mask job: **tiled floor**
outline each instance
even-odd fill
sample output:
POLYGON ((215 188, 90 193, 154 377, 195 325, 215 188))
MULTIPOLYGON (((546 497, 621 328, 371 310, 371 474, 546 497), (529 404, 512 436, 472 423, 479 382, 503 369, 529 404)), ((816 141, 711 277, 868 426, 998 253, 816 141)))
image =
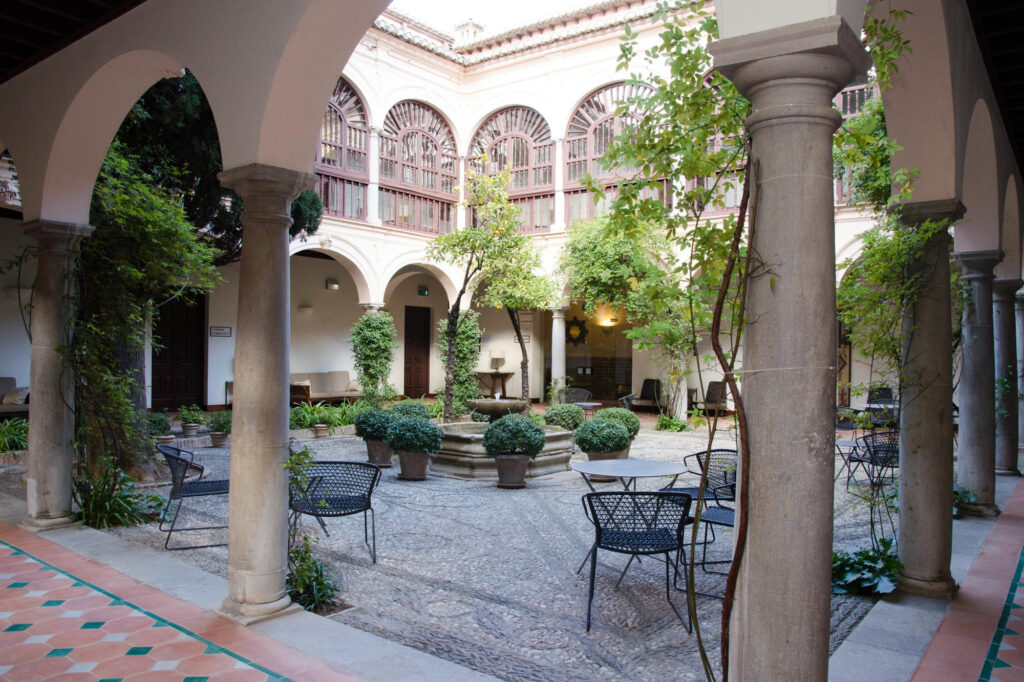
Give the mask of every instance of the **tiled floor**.
POLYGON ((44 539, 0 522, 0 678, 7 680, 41 680, 59 676, 63 680, 277 680, 293 678, 305 680, 355 680, 359 678, 219 616, 210 613, 44 539))
POLYGON ((999 682, 1024 681, 1024 552, 1024 482, 1017 485, 949 606, 943 621, 922 658, 913 679, 917 682, 947 680, 972 680, 999 682))

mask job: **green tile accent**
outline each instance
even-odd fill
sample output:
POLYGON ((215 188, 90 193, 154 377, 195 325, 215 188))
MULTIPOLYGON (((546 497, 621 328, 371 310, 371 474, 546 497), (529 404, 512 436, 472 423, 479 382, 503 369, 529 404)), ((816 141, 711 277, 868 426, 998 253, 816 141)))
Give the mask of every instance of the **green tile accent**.
POLYGON ((993 668, 1005 668, 1014 667, 1007 663, 1005 662, 1000 659, 997 659, 994 664, 993 668))
POLYGON ((184 678, 182 682, 207 682, 209 678, 205 676, 190 676, 184 678))
POLYGON ((72 652, 74 648, 58 648, 50 651, 45 657, 61 657, 66 656, 72 652))
POLYGON ((33 624, 23 623, 18 624, 14 624, 6 628, 3 632, 14 632, 27 630, 33 624))
POLYGON ((157 628, 164 627, 173 627, 170 623, 160 620, 158 620, 154 622, 153 627, 157 628))
POLYGON ((209 644, 203 654, 221 654, 225 653, 223 648, 214 644, 209 644))
POLYGON ((71 586, 72 587, 82 587, 86 585, 83 582, 79 581, 75 581, 71 586))
POLYGON ((44 602, 41 606, 46 607, 54 607, 59 606, 64 603, 65 600, 49 600, 44 602))
MULTIPOLYGON (((996 668, 1014 667, 998 658, 1000 645, 1004 636, 1013 632, 1008 626, 1011 613, 1015 609, 1023 608, 1015 604, 1016 590, 1012 587, 1008 592, 1000 619, 991 642, 989 651, 978 680, 990 680, 993 672, 996 668)), ((1020 583, 1024 574, 1024 551, 1022 549, 1011 585, 1020 583)))
POLYGON ((125 656, 140 656, 148 654, 152 649, 154 647, 132 647, 126 652, 125 656))
POLYGON ((27 586, 30 584, 27 582, 15 582, 8 585, 6 586, 9 588, 22 588, 27 586))
POLYGON ((126 602, 119 598, 114 598, 109 604, 109 606, 124 606, 128 605, 127 602, 126 602))
POLYGON ((101 682, 123 682, 123 678, 103 678, 98 681, 101 682))
POLYGON ((92 622, 87 622, 82 625, 80 629, 90 630, 93 629, 99 629, 106 623, 101 621, 90 621, 92 622))

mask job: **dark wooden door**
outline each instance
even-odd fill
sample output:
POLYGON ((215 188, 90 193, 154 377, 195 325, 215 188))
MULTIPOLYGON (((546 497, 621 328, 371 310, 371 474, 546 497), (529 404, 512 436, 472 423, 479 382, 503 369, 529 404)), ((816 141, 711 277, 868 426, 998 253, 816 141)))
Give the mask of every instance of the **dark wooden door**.
POLYGON ((194 404, 205 407, 205 349, 206 301, 204 297, 190 306, 175 300, 161 307, 154 333, 155 341, 164 348, 153 352, 152 383, 152 406, 154 410, 177 410, 180 406, 194 404))
POLYGON ((429 361, 431 329, 431 308, 406 306, 405 311, 405 328, 404 339, 405 373, 403 394, 411 398, 419 398, 429 392, 429 361))

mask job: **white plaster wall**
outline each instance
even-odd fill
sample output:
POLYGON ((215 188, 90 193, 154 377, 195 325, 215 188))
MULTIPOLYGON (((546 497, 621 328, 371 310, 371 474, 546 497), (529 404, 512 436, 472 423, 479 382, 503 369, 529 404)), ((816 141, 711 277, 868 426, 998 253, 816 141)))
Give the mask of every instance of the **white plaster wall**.
POLYGON ((291 256, 290 321, 290 367, 292 372, 320 372, 338 370, 348 370, 355 381, 355 366, 352 359, 351 330, 363 311, 358 302, 352 278, 337 261, 299 256, 291 256), (338 291, 327 290, 326 279, 338 280, 340 287, 338 291))
MULTIPOLYGON (((27 304, 35 276, 35 261, 33 257, 22 270, 20 284, 16 269, 0 275, 0 376, 13 376, 18 386, 29 386, 29 379, 31 344, 19 313, 18 288, 22 288, 22 301, 27 304)), ((33 242, 23 234, 20 221, 8 218, 0 218, 0 264, 13 258, 33 242)))
MULTIPOLYGON (((399 347, 395 351, 391 375, 391 383, 398 393, 402 393, 404 388, 404 352, 405 306, 427 307, 431 309, 430 337, 431 341, 429 375, 427 384, 431 393, 443 393, 444 371, 442 356, 443 340, 439 340, 437 329, 438 320, 447 315, 448 302, 437 279, 426 273, 418 273, 402 280, 386 303, 385 308, 395 319, 399 347), (418 296, 418 289, 420 285, 428 287, 429 296, 418 296)), ((421 396, 409 396, 416 399, 421 396)))

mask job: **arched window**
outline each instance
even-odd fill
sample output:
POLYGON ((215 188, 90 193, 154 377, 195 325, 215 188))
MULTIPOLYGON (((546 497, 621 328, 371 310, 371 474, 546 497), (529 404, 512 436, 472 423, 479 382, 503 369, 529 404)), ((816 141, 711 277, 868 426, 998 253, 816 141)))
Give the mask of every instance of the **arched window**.
POLYGON ((454 136, 444 119, 432 108, 420 102, 408 100, 397 104, 388 112, 380 138, 380 214, 384 224, 433 233, 450 232, 454 227, 454 207, 457 200, 456 188, 458 163, 454 136))
POLYGON ((318 177, 318 187, 326 214, 351 219, 365 219, 366 188, 369 179, 367 166, 368 134, 367 118, 362 102, 349 84, 340 78, 324 114, 318 152, 314 166, 318 177))
POLYGON ((626 177, 631 169, 620 168, 609 170, 601 166, 600 159, 614 138, 623 131, 626 116, 616 116, 618 103, 653 90, 649 86, 624 83, 618 83, 606 86, 594 92, 582 101, 573 114, 568 125, 565 142, 565 170, 566 220, 568 225, 578 219, 589 218, 606 211, 607 200, 603 200, 596 205, 581 184, 581 180, 589 173, 596 179, 610 184, 616 180, 626 177))
POLYGON ((470 146, 470 162, 476 171, 493 175, 507 167, 511 168, 510 199, 521 209, 522 229, 528 232, 548 231, 554 219, 553 147, 549 126, 539 112, 526 107, 509 107, 494 114, 483 123, 474 136, 470 146), (481 158, 485 153, 488 158, 487 168, 482 167, 481 158))

